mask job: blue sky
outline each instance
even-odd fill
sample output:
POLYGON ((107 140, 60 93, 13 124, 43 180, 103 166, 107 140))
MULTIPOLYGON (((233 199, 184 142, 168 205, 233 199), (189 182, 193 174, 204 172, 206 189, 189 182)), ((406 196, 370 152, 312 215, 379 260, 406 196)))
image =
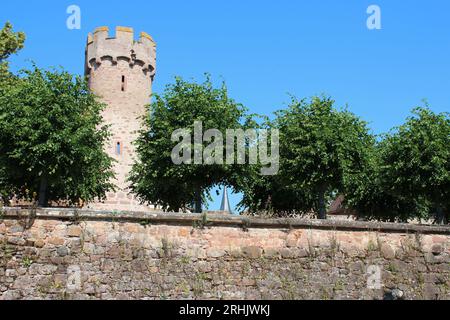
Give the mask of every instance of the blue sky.
MULTIPOLYGON (((104 24, 112 29, 117 25, 134 27, 136 33, 142 30, 151 34, 157 42, 158 57, 154 91, 159 92, 177 75, 202 81, 203 72, 208 72, 217 80, 225 79, 231 96, 254 112, 270 115, 273 111, 285 107, 289 100, 288 92, 302 98, 323 93, 333 96, 339 107, 348 104, 350 110, 369 121, 374 132, 379 134, 402 123, 413 107, 421 104, 422 99, 427 98, 432 109, 438 112, 450 110, 450 4, 449 0, 419 1, 345 0, 288 1, 240 0, 215 1, 209 0, 167 1, 138 0, 127 2, 114 0, 28 1, 17 0, 1 3, 0 23, 10 20, 17 29, 27 32, 26 48, 11 61, 14 70, 27 66, 27 60, 32 59, 41 67, 61 66, 73 73, 83 73, 84 49, 87 33, 104 24), (375 3, 381 8, 382 30, 370 30, 366 27, 367 7, 375 3), (74 4, 81 8, 81 30, 70 30, 66 28, 67 7, 74 4)), ((216 209, 220 206, 220 196, 209 208, 216 209)), ((231 196, 232 207, 238 200, 238 196, 231 196)))

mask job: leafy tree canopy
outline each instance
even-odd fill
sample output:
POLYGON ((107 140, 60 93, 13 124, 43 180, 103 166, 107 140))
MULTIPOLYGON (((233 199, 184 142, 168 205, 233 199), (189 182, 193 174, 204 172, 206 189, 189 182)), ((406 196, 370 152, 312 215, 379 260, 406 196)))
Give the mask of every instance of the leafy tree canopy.
MULTIPOLYGON (((132 189, 140 198, 144 202, 159 205, 165 210, 178 211, 186 211, 192 209, 191 205, 196 202, 196 211, 201 211, 201 203, 206 200, 212 187, 218 184, 225 184, 237 187, 245 177, 246 166, 241 166, 222 164, 203 164, 179 165, 174 164, 171 155, 174 148, 179 142, 171 139, 172 133, 180 129, 187 129, 191 139, 188 147, 193 151, 195 146, 193 137, 194 133, 194 121, 201 121, 203 125, 203 132, 212 129, 217 129, 222 133, 225 141, 225 135, 226 129, 241 129, 252 128, 256 126, 251 116, 247 114, 247 109, 230 98, 225 84, 218 88, 214 87, 208 75, 205 81, 201 84, 185 81, 180 78, 176 78, 175 83, 168 85, 162 95, 155 95, 155 100, 151 107, 151 114, 143 118, 143 126, 136 144, 139 159, 133 167, 130 177, 132 189)), ((203 147, 209 146, 211 142, 203 142, 203 147)), ((225 155, 225 146, 221 151, 225 155)))
POLYGON ((443 223, 450 208, 450 118, 448 113, 435 114, 426 106, 413 109, 413 114, 404 124, 385 136, 377 148, 377 160, 376 165, 370 168, 372 178, 366 183, 360 185, 359 190, 350 200, 364 213, 372 218, 394 221, 398 219, 405 221, 411 218, 428 219, 436 216, 437 222, 443 223))
POLYGON ((103 145, 109 137, 107 127, 103 125, 100 113, 104 106, 89 92, 86 81, 80 77, 75 77, 64 71, 43 71, 35 67, 31 70, 24 71, 14 86, 0 86, 0 166, 4 174, 0 181, 4 196, 16 196, 20 199, 33 200, 38 194, 40 206, 45 206, 51 201, 65 200, 72 204, 81 201, 90 201, 96 198, 104 199, 106 191, 114 189, 109 180, 113 177, 112 160, 103 150, 103 145))
POLYGON ((327 97, 314 97, 310 101, 293 99, 288 109, 277 112, 272 127, 280 129, 280 152, 281 166, 279 175, 274 177, 257 177, 253 186, 249 186, 242 203, 254 211, 271 209, 275 214, 281 215, 295 213, 317 213, 320 218, 326 218, 326 208, 327 200, 331 199, 339 193, 345 193, 348 181, 360 178, 362 170, 369 160, 371 151, 374 145, 375 139, 369 132, 366 123, 353 114, 346 110, 339 111, 333 107, 334 101, 327 97))
POLYGON ((13 54, 17 53, 21 49, 24 47, 25 38, 25 34, 22 32, 14 32, 11 23, 6 22, 4 26, 0 31, 0 81, 7 74, 8 66, 7 59, 13 54))

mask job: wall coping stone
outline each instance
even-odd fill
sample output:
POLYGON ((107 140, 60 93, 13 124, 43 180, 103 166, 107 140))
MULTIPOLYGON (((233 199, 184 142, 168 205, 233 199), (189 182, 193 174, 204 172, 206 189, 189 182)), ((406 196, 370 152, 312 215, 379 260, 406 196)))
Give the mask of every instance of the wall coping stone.
MULTIPOLYGON (((264 218, 216 214, 207 214, 207 227, 217 226, 234 227, 240 227, 248 229, 315 229, 349 231, 366 231, 392 233, 402 233, 406 234, 410 233, 450 235, 450 225, 434 225, 378 222, 368 221, 333 220, 321 220, 301 218, 264 218)), ((198 214, 152 212, 103 211, 80 209, 54 208, 39 208, 35 209, 27 208, 15 208, 3 207, 0 212, 0 220, 13 220, 24 219, 33 220, 88 221, 102 221, 138 223, 148 225, 156 224, 179 225, 184 225, 191 226, 202 220, 202 216, 198 214)))

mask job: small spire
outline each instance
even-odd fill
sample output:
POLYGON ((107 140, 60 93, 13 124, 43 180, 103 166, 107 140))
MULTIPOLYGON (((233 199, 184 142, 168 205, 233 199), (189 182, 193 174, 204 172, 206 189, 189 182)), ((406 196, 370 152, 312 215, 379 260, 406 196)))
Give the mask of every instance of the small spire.
POLYGON ((223 195, 221 207, 220 211, 221 211, 232 214, 231 207, 229 201, 227 188, 225 185, 223 195))

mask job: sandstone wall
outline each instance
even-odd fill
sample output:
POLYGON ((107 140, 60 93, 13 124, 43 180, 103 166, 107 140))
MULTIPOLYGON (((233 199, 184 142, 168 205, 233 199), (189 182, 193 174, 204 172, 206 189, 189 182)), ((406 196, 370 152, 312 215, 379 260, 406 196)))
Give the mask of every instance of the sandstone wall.
POLYGON ((195 215, 139 214, 61 210, 43 210, 33 211, 5 209, 0 216, 0 299, 381 299, 401 296, 405 299, 450 299, 450 228, 341 221, 290 220, 263 220, 226 216, 212 216, 202 219, 195 215))

